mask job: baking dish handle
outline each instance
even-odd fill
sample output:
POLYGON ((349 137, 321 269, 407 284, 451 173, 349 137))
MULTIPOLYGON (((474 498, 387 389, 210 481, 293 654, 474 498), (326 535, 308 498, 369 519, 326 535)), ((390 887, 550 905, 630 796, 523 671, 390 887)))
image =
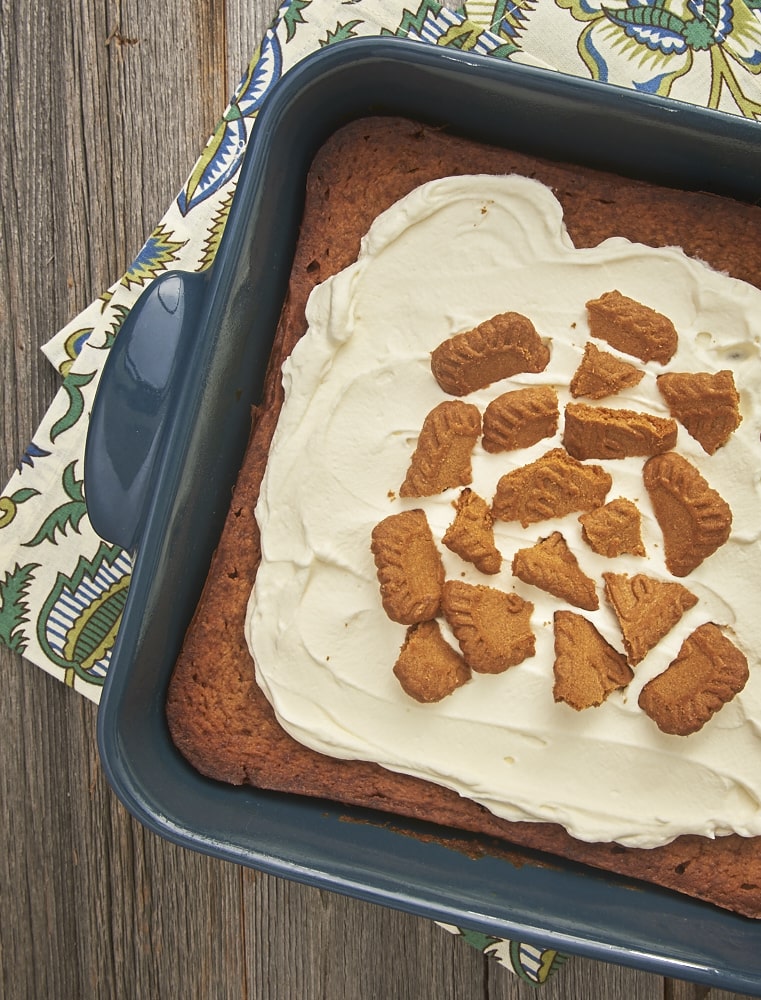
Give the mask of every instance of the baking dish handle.
POLYGON ((178 388, 182 344, 197 326, 210 275, 209 270, 198 273, 170 271, 158 278, 133 306, 109 352, 92 408, 85 450, 85 496, 89 518, 97 534, 134 554, 144 517, 153 491, 154 471, 161 449, 162 430, 171 411, 178 388))

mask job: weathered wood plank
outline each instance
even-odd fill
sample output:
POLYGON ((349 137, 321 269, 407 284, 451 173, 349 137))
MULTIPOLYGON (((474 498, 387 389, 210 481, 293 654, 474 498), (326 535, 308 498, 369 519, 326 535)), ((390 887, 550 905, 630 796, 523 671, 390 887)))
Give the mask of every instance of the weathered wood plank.
MULTIPOLYGON (((0 339, 4 374, 0 473, 6 480, 60 382, 37 348, 122 273, 183 182, 223 105, 225 86, 224 21, 193 3, 194 20, 183 0, 161 4, 84 2, 78 5, 1 1, 0 6, 0 75, 7 113, 3 116, 0 161, 2 255, 0 259, 0 339), (186 90, 199 96, 184 106, 186 90)), ((182 994, 240 997, 243 972, 239 922, 241 872, 161 843, 128 818, 106 786, 95 755, 95 707, 3 649, 0 654, 4 696, 0 703, 4 747, 0 782, 3 852, 0 862, 2 995, 6 997, 152 996, 182 994)))
POLYGON ((230 93, 235 89, 256 52, 265 32, 272 22, 277 10, 278 4, 265 0, 249 3, 238 0, 226 0, 227 71, 227 80, 230 93))
POLYGON ((659 977, 583 959, 574 959, 537 992, 537 988, 507 971, 493 959, 484 958, 463 939, 454 937, 428 921, 249 872, 245 878, 247 924, 255 930, 248 937, 251 960, 250 982, 254 995, 276 998, 315 997, 348 1000, 358 997, 392 997, 396 1000, 459 1000, 464 997, 491 1000, 528 1000, 540 996, 545 1000, 568 1000, 569 996, 613 1000, 662 1000, 663 980, 659 977), (270 923, 262 928, 257 922, 265 912, 270 914, 270 923))

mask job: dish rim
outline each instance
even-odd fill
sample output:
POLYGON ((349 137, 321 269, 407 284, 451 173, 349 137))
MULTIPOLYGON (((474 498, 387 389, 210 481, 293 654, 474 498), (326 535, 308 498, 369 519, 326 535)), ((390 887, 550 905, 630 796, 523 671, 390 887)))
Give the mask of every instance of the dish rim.
MULTIPOLYGON (((188 609, 173 615, 157 581, 166 580, 170 549, 188 533, 178 529, 177 510, 192 494, 178 457, 201 456, 211 473, 244 449, 246 435, 240 430, 216 461, 209 461, 209 439, 198 440, 195 428, 183 425, 190 413, 219 391, 232 364, 226 338, 244 335, 225 311, 225 299, 240 289, 251 268, 238 263, 252 232, 274 225, 262 203, 264 186, 273 179, 291 121, 354 78, 366 107, 387 106, 393 114, 405 95, 380 93, 392 75, 426 77, 429 87, 462 86, 470 95, 483 94, 482 128, 498 102, 521 93, 527 100, 522 122, 557 98, 560 106, 576 105, 585 128, 629 114, 636 132, 643 129, 660 138, 711 129, 710 159, 729 149, 739 163, 761 143, 742 119, 545 71, 398 39, 357 39, 314 53, 277 82, 261 111, 245 158, 227 227, 212 272, 194 280, 197 309, 177 338, 187 350, 173 367, 166 422, 154 431, 159 444, 147 482, 169 484, 157 492, 145 488, 146 508, 127 547, 136 549, 132 586, 98 714, 98 741, 102 764, 112 788, 131 813, 155 833, 183 846, 278 875, 503 937, 510 937, 726 989, 761 989, 761 960, 748 964, 744 946, 761 954, 761 924, 646 885, 571 864, 530 860, 520 869, 483 858, 478 899, 456 875, 448 847, 425 845, 401 831, 427 832, 431 827, 403 820, 391 829, 389 816, 340 806, 329 809, 330 829, 317 830, 312 849, 294 836, 294 824, 326 814, 325 802, 216 785, 194 773, 162 735, 164 778, 184 776, 184 784, 156 796, 155 774, 148 780, 145 755, 136 757, 129 721, 146 710, 154 727, 161 716, 161 686, 154 679, 144 691, 145 669, 135 669, 140 656, 149 651, 160 654, 163 688, 168 681, 172 642, 188 609), (636 910, 640 918, 661 916, 649 929, 637 919, 616 929, 607 918, 580 931, 572 919, 580 892, 589 908, 607 903, 616 912, 636 910), (220 836, 222 819, 245 814, 259 819, 258 840, 220 836), (352 855, 350 836, 339 837, 347 861, 332 856, 340 829, 356 834, 366 858, 352 855), (692 943, 666 933, 686 920, 701 930, 692 943), (404 868, 373 867, 367 859, 402 852, 404 868), (451 881, 448 890, 415 872, 423 863, 451 881), (512 900, 495 901, 494 880, 504 879, 515 895, 512 900), (156 640, 157 620, 165 612, 171 620, 163 646, 156 640), (218 807, 214 823, 202 820, 202 807, 218 807), (558 887, 574 905, 560 907, 558 887), (199 387, 197 373, 203 372, 208 385, 199 387), (635 899, 646 906, 623 906, 635 899), (717 953, 717 940, 728 950, 717 953)), ((324 118, 306 129, 298 169, 274 198, 281 209, 305 171, 306 155, 346 117, 366 115, 334 108, 332 124, 324 118)), ((85 464, 95 520, 105 518, 103 537, 118 538, 119 526, 108 522, 109 498, 100 496, 85 464)), ((241 426, 257 387, 255 378, 236 402, 227 401, 213 413, 232 413, 241 426)), ((672 142, 665 174, 677 170, 680 144, 672 142)), ((196 573, 210 554, 212 540, 206 537, 194 564, 196 573)), ((221 475, 216 499, 227 491, 238 465, 221 475)), ((89 467, 97 470, 98 440, 88 440, 89 467)), ((289 253, 282 239, 275 258, 281 266, 289 253)), ((297 222, 290 207, 287 228, 291 242, 297 222)), ((525 138, 528 144, 543 142, 535 126, 525 138)), ((455 854, 464 871, 474 864, 455 854)), ((758 194, 747 174, 747 192, 758 194)), ((192 298, 179 275, 181 293, 192 298)), ((108 393, 109 377, 104 372, 103 391, 108 393)), ((270 304, 267 322, 278 312, 270 304)))

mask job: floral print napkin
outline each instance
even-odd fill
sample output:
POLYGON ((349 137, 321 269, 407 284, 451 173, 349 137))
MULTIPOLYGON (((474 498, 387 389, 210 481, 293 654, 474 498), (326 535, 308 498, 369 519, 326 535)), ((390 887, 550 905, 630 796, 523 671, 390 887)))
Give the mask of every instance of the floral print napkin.
POLYGON ((62 386, 0 499, 0 641, 97 702, 129 585, 130 561, 126 554, 93 534, 86 515, 82 463, 88 413, 109 348, 133 303, 151 281, 167 269, 201 270, 212 262, 229 210, 243 153, 265 96, 289 68, 313 50, 362 36, 396 36, 544 67, 761 120, 761 0, 493 0, 418 1, 407 9, 396 0, 291 0, 282 6, 234 95, 183 187, 126 273, 48 342, 43 351, 63 376, 62 386))
MULTIPOLYGON (((0 498, 0 641, 93 700, 99 699, 129 586, 131 561, 126 553, 96 536, 87 519, 83 465, 87 418, 107 353, 134 302, 155 277, 169 269, 202 270, 212 262, 227 218, 242 158, 262 103, 273 86, 297 62, 318 48, 364 36, 395 36, 542 67, 700 105, 761 122, 761 0, 466 0, 413 0, 407 8, 398 0, 285 0, 239 86, 181 190, 126 273, 47 343, 43 351, 62 376, 61 387, 0 498)), ((561 961, 554 951, 480 937, 472 942, 533 982, 543 981, 561 961)))

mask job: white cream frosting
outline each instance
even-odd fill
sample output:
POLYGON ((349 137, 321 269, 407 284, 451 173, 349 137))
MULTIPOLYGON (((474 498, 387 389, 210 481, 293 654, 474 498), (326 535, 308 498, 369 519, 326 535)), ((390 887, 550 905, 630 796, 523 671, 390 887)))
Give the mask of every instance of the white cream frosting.
MULTIPOLYGON (((656 250, 613 237, 594 249, 574 249, 563 224, 561 207, 547 187, 522 177, 462 176, 435 181, 417 189, 378 218, 364 239, 358 261, 314 290, 307 308, 309 329, 284 366, 285 401, 272 445, 257 511, 263 555, 249 607, 246 631, 260 684, 284 729, 309 747, 335 757, 368 760, 445 785, 507 819, 558 822, 577 838, 649 848, 683 833, 761 835, 761 562, 759 555, 761 480, 761 291, 712 270, 674 248, 656 250), (647 558, 604 559, 585 546, 576 514, 527 527, 497 521, 494 535, 505 560, 500 575, 486 577, 441 545, 459 489, 426 500, 397 498, 425 415, 446 397, 430 373, 430 352, 443 340, 505 310, 528 315, 551 350, 547 370, 505 380, 466 397, 483 411, 490 399, 511 388, 545 383, 557 388, 561 407, 571 399, 567 387, 589 335, 584 302, 614 288, 670 316, 680 334, 678 352, 667 366, 649 362, 640 384, 600 403, 669 415, 654 381, 660 371, 734 371, 743 421, 726 445, 709 457, 680 425, 677 448, 733 507, 730 541, 682 581, 700 601, 638 666, 628 690, 613 693, 602 706, 579 712, 553 701, 553 610, 567 605, 510 574, 513 553, 558 528, 576 552, 582 569, 599 582, 600 609, 587 615, 607 640, 622 650, 620 629, 603 596, 601 573, 609 570, 672 579, 664 566, 662 538, 641 478, 642 459, 602 462, 614 478, 608 500, 622 495, 638 503, 647 558), (406 630, 384 614, 369 539, 375 523, 392 513, 415 507, 425 509, 449 576, 514 591, 532 602, 537 654, 498 676, 477 675, 438 704, 421 704, 406 696, 392 672, 406 630), (749 658, 750 680, 696 735, 664 736, 637 706, 638 691, 673 659, 686 635, 705 620, 717 622, 749 658)), ((472 487, 490 503, 499 476, 560 444, 560 433, 527 450, 493 455, 475 446, 472 487)))

